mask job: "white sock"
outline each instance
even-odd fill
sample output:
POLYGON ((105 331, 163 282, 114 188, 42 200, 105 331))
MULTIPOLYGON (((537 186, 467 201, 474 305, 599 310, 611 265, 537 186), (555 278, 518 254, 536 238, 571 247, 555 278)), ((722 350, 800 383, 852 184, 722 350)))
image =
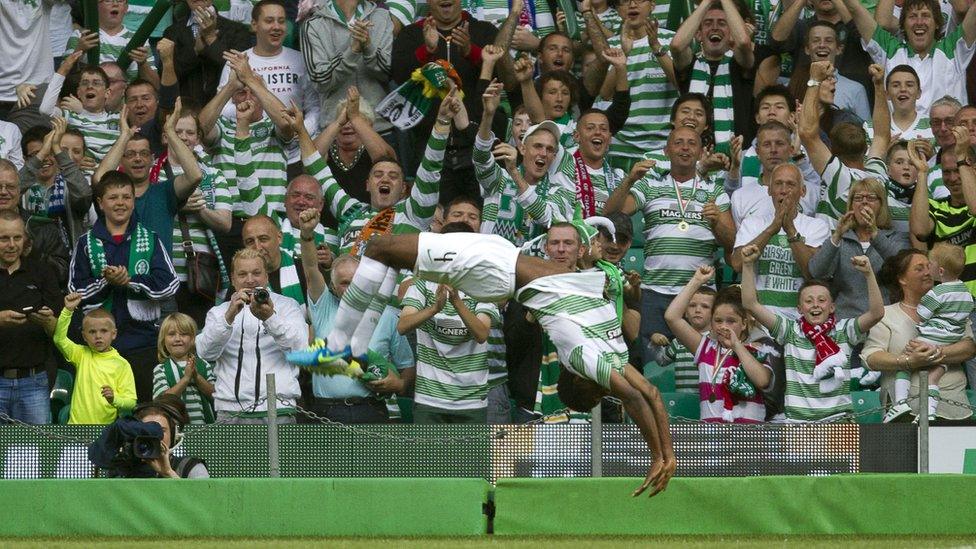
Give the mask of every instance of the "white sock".
POLYGON ((928 409, 928 413, 930 416, 934 416, 936 412, 937 406, 939 401, 937 397, 941 396, 940 395, 940 390, 938 385, 929 385, 928 388, 929 394, 928 409))
POLYGON ((351 336, 355 331, 368 307, 376 295, 390 268, 383 264, 364 255, 349 286, 343 295, 338 308, 332 329, 327 337, 327 346, 328 350, 335 353, 343 351, 349 344, 351 336))
POLYGON ((908 398, 911 381, 907 375, 903 377, 899 375, 895 380, 894 389, 894 396, 896 404, 908 398))
POLYGON ((352 336, 350 344, 352 357, 362 357, 367 354, 369 342, 381 316, 396 288, 397 270, 390 268, 381 284, 377 293, 362 317, 352 336))

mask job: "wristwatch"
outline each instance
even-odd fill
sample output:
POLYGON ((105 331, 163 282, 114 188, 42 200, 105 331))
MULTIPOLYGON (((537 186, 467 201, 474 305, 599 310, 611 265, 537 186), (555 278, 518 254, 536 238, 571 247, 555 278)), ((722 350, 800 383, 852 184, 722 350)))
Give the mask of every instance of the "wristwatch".
POLYGON ((668 51, 664 48, 663 47, 659 50, 655 51, 652 52, 655 57, 663 57, 668 54, 668 51))
POLYGON ((963 166, 974 167, 972 160, 967 157, 967 158, 962 159, 957 161, 957 166, 963 166))
POLYGON ((805 238, 798 232, 793 236, 791 236, 787 235, 787 242, 791 244, 794 243, 801 242, 801 243, 805 241, 805 238))
POLYGON ((807 85, 809 87, 813 87, 821 85, 821 81, 817 80, 811 78, 811 79, 808 80, 807 85))

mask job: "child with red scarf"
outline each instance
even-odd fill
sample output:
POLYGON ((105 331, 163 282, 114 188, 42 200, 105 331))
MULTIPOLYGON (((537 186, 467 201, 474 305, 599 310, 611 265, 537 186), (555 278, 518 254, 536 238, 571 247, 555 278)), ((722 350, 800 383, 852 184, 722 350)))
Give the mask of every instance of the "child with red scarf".
POLYGON ((710 331, 705 335, 689 323, 683 314, 691 298, 700 287, 708 282, 715 273, 712 266, 700 266, 690 281, 675 298, 665 312, 665 319, 677 339, 688 349, 695 349, 694 361, 699 371, 700 416, 703 421, 723 423, 762 423, 765 418, 765 406, 761 391, 771 386, 773 374, 770 366, 758 359, 756 349, 743 342, 749 337, 749 322, 737 288, 727 288, 717 295, 712 311, 710 331))
POLYGON ((856 318, 836 319, 833 299, 825 283, 814 280, 807 280, 799 290, 798 308, 801 315, 800 320, 792 320, 771 311, 759 303, 756 291, 755 262, 759 255, 759 248, 753 244, 742 248, 742 303, 784 348, 786 379, 785 412, 787 421, 818 421, 842 415, 853 410, 849 387, 849 358, 852 347, 864 341, 870 329, 883 318, 884 312, 882 296, 869 260, 866 256, 851 257, 852 265, 865 276, 869 303, 868 311, 856 318))

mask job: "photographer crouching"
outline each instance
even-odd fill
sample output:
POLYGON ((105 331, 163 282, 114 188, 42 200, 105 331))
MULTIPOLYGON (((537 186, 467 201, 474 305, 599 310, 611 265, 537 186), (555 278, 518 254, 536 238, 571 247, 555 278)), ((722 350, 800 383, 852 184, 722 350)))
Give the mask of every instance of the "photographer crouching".
POLYGON ((106 472, 106 476, 112 478, 210 478, 204 461, 197 458, 171 455, 172 451, 182 443, 182 429, 189 421, 185 405, 176 395, 163 394, 150 402, 136 407, 132 416, 122 417, 105 427, 100 436, 88 447, 89 460, 106 472))
POLYGON ((275 374, 276 388, 280 402, 277 423, 295 423, 295 405, 300 393, 297 367, 287 362, 285 358, 287 352, 304 348, 309 343, 309 333, 300 304, 293 299, 269 290, 267 262, 259 251, 247 248, 238 251, 233 258, 231 266, 232 285, 236 290, 227 301, 209 310, 202 332, 197 336, 196 345, 198 357, 214 365, 213 370, 216 379, 213 397, 218 422, 234 424, 267 424, 267 390, 264 382, 266 374, 275 374))

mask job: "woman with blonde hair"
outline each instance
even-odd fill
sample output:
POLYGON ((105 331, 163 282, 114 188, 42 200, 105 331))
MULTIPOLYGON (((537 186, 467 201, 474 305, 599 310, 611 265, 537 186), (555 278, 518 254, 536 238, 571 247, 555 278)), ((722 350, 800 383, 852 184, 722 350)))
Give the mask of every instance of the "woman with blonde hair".
MULTIPOLYGON (((824 242, 810 261, 809 268, 812 277, 829 281, 831 292, 835 299, 836 315, 841 318, 854 318, 868 310, 868 294, 864 276, 860 275, 849 261, 851 257, 863 255, 868 257, 873 271, 877 274, 885 260, 910 246, 908 234, 891 228, 892 220, 885 189, 877 179, 869 178, 856 181, 850 186, 846 213, 841 216, 831 238, 824 242)), ((857 354, 861 349, 855 349, 851 356, 853 369, 860 366, 857 354)))
POLYGON ((191 424, 213 423, 215 418, 212 401, 215 379, 212 369, 208 363, 196 357, 195 338, 198 330, 196 322, 188 315, 181 313, 173 313, 164 318, 159 331, 157 351, 159 363, 153 371, 153 398, 165 394, 171 394, 181 398, 186 406, 191 424))

